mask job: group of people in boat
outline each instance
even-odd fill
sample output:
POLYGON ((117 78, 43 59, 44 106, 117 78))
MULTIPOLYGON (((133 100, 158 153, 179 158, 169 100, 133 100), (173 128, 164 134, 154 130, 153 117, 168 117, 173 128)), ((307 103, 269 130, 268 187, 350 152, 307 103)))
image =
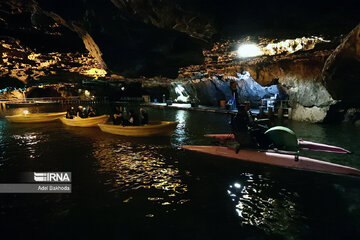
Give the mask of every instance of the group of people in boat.
POLYGON ((149 123, 149 119, 148 114, 146 110, 142 108, 140 108, 139 113, 138 115, 137 112, 132 109, 128 111, 127 115, 126 112, 123 106, 116 106, 115 109, 114 113, 112 116, 113 123, 114 125, 133 126, 138 126, 145 125, 149 123))
POLYGON ((79 106, 76 110, 74 106, 70 106, 72 107, 69 107, 66 114, 66 118, 71 119, 72 119, 75 117, 86 118, 91 117, 95 117, 96 115, 95 109, 93 107, 89 107, 87 110, 85 107, 81 106, 79 106))
MULTIPOLYGON (((134 110, 129 110, 127 114, 124 107, 122 106, 116 106, 114 111, 112 115, 112 120, 114 125, 133 126, 138 126, 145 125, 149 123, 149 117, 147 112, 144 108, 140 108, 139 110, 139 114, 134 110)), ((95 108, 91 107, 86 108, 82 106, 76 107, 72 106, 70 107, 69 107, 66 114, 66 118, 71 119, 75 118, 76 117, 82 118, 95 117, 96 115, 95 108)))

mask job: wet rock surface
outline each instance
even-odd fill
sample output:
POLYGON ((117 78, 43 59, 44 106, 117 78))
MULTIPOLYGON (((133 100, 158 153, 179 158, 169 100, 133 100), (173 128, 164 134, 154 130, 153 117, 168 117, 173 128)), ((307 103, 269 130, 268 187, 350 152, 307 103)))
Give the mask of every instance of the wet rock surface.
POLYGON ((360 106, 360 96, 358 92, 360 88, 360 24, 349 33, 345 39, 334 51, 329 57, 326 62, 323 71, 323 82, 327 89, 333 97, 334 99, 341 100, 350 105, 355 106, 360 106))

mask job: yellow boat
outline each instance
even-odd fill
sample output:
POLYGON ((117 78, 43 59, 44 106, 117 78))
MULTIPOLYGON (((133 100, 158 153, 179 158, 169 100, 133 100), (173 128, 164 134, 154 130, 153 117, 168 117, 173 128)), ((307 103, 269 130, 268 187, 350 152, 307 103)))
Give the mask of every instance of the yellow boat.
POLYGON ((107 123, 105 122, 109 119, 109 115, 104 115, 100 116, 84 118, 76 117, 72 119, 69 119, 65 117, 60 118, 61 122, 66 125, 70 126, 81 127, 95 127, 99 124, 107 123))
POLYGON ((50 122, 56 120, 66 114, 66 112, 58 112, 54 113, 41 113, 25 114, 21 114, 10 116, 6 116, 6 118, 9 122, 20 123, 31 123, 50 122))
POLYGON ((98 126, 100 127, 101 131, 113 134, 127 136, 139 137, 158 136, 170 136, 174 131, 178 123, 179 122, 165 121, 158 121, 156 122, 150 122, 149 124, 141 126, 125 126, 109 124, 99 124, 98 126))

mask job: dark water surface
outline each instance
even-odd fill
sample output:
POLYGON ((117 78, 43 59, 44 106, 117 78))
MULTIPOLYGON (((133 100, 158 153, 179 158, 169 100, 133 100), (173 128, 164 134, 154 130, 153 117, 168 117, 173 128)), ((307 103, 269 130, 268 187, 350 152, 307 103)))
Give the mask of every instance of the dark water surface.
MULTIPOLYGON (((71 171, 73 177, 72 194, 0 194, 0 239, 30 239, 47 237, 51 239, 242 239, 360 239, 360 178, 307 172, 208 156, 181 150, 178 146, 190 144, 211 145, 211 140, 203 138, 203 134, 229 132, 229 115, 212 113, 148 109, 151 120, 170 120, 180 122, 172 137, 148 138, 128 138, 104 133, 96 128, 76 128, 64 126, 59 122, 25 125, 8 123, 5 119, 0 118, 0 174, 4 176, 14 173, 33 171, 71 171)), ((338 145, 356 152, 351 155, 303 152, 307 156, 360 168, 360 128, 348 125, 319 125, 295 122, 283 122, 304 139, 338 145)), ((20 112, 25 109, 7 110, 2 115, 20 112)))

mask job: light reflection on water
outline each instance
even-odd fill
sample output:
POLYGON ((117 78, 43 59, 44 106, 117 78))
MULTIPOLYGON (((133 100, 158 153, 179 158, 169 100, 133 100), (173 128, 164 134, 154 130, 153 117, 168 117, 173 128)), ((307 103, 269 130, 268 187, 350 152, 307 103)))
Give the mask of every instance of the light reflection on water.
MULTIPOLYGON (((31 171, 35 169, 52 171, 61 169, 74 172, 74 191, 70 196, 62 195, 58 202, 29 201, 24 204, 19 200, 17 207, 21 206, 24 213, 29 212, 36 217, 37 203, 46 209, 57 209, 55 218, 62 214, 58 209, 62 209, 71 216, 64 219, 64 226, 72 217, 79 221, 87 221, 83 214, 88 212, 91 220, 108 219, 107 223, 114 229, 119 226, 117 219, 123 218, 125 224, 132 215, 154 218, 151 227, 155 227, 159 223, 177 222, 176 234, 181 234, 186 229, 192 234, 196 232, 192 227, 202 227, 202 233, 213 232, 220 234, 233 228, 236 234, 243 234, 245 239, 255 239, 253 233, 254 229, 276 239, 305 239, 300 232, 310 235, 316 232, 320 235, 326 229, 342 231, 349 226, 335 227, 343 223, 358 223, 359 209, 359 197, 358 185, 353 186, 349 192, 349 185, 340 178, 333 180, 337 183, 335 191, 331 186, 322 191, 329 183, 324 180, 320 183, 321 173, 312 175, 316 181, 306 180, 302 172, 293 170, 282 171, 279 167, 267 168, 269 174, 263 174, 263 167, 259 165, 247 165, 240 162, 235 164, 216 157, 216 163, 212 163, 206 155, 199 155, 176 149, 181 145, 211 145, 211 140, 204 138, 203 134, 229 132, 227 115, 193 112, 178 110, 149 110, 151 119, 176 121, 180 122, 171 138, 129 138, 103 133, 97 128, 82 129, 63 126, 60 122, 26 125, 11 124, 1 119, 0 149, 1 155, 0 170, 31 171), (330 211, 332 216, 331 227, 321 222, 330 211), (288 184, 288 172, 295 184, 288 184), (100 214, 91 215, 98 205, 100 214), (245 169, 246 173, 238 174, 241 168, 245 169), (342 214, 349 208, 348 217, 342 214), (108 207, 111 214, 103 214, 108 207), (328 205, 318 209, 327 200, 328 205), (59 201, 66 197, 69 202, 59 201), (218 227, 210 230, 208 226, 218 227), (35 161, 27 161, 29 157, 35 161)), ((360 167, 358 160, 359 155, 356 151, 359 147, 359 128, 349 127, 344 125, 334 126, 318 125, 290 122, 290 126, 304 139, 329 143, 349 148, 356 152, 352 155, 312 154, 317 158, 327 160, 331 158, 345 165, 360 167), (339 133, 353 138, 340 138, 339 133)), ((4 209, 1 216, 12 216, 11 209, 4 209)), ((99 229, 108 229, 106 224, 98 224, 99 229)), ((350 227, 354 236, 358 236, 355 227, 350 227)), ((10 112, 23 111, 9 109, 5 115, 10 112)), ((14 221, 19 221, 14 213, 14 221)), ((258 239, 266 239, 262 234, 258 239)), ((46 199, 51 197, 42 194, 46 199)))
MULTIPOLYGON (((161 147, 156 145, 132 144, 129 142, 123 142, 117 143, 109 142, 101 143, 96 141, 93 145, 93 155, 97 160, 99 164, 98 172, 106 175, 111 174, 111 178, 107 178, 104 184, 109 186, 111 191, 119 191, 124 192, 143 189, 158 190, 157 194, 154 190, 147 198, 148 201, 155 201, 162 205, 178 204, 182 204, 188 201, 187 199, 177 199, 188 190, 187 185, 182 182, 179 170, 176 166, 176 162, 169 164, 163 156, 158 151, 161 147)), ((123 201, 128 202, 132 200, 131 197, 123 201)))
POLYGON ((290 234, 293 236, 298 234, 302 231, 299 229, 306 227, 303 223, 301 228, 298 226, 303 218, 299 209, 296 203, 298 201, 299 195, 295 192, 289 191, 283 188, 279 189, 274 188, 275 182, 261 175, 257 175, 249 173, 244 173, 240 175, 240 179, 229 186, 227 192, 231 200, 234 204, 234 208, 240 220, 242 225, 249 225, 257 227, 263 230, 267 233, 279 234, 285 236, 290 234))
POLYGON ((187 123, 186 125, 189 116, 189 112, 184 110, 180 110, 176 112, 175 119, 178 123, 177 127, 174 132, 173 134, 173 138, 172 145, 175 146, 180 146, 186 144, 186 141, 187 143, 189 137, 186 130, 187 128, 187 123))
POLYGON ((24 150, 28 152, 27 156, 32 159, 34 159, 37 157, 39 157, 40 153, 37 149, 36 145, 46 143, 48 139, 48 135, 37 132, 29 132, 22 135, 20 135, 16 134, 12 136, 16 141, 16 142, 20 149, 24 150))

